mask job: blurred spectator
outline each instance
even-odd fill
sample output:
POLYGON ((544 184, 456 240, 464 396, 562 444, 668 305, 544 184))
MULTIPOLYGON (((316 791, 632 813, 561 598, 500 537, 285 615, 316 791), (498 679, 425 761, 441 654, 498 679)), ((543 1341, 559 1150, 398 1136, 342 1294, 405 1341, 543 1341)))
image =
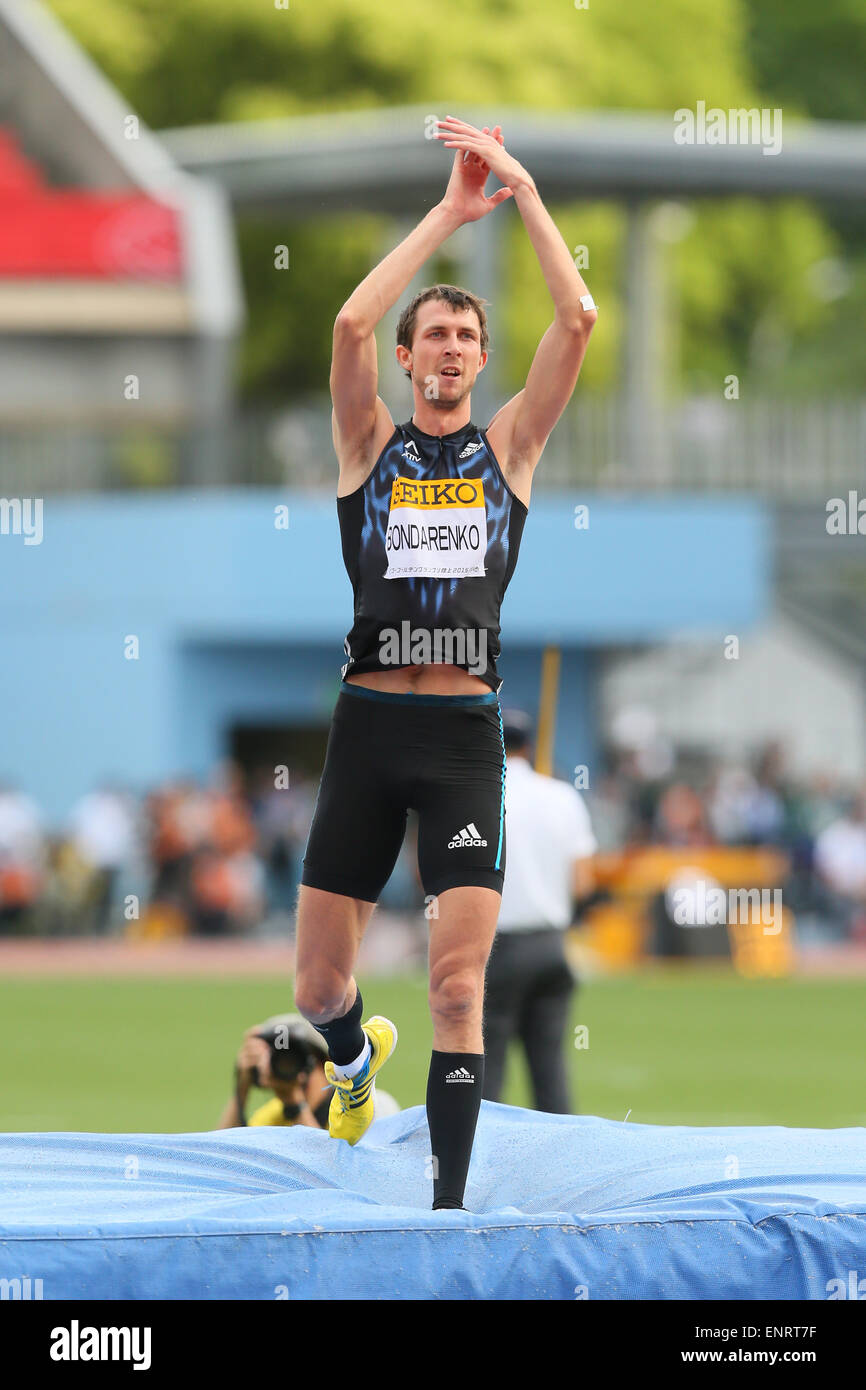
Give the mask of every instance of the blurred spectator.
POLYGON ((666 789, 659 801, 656 818, 657 836, 661 843, 673 846, 680 846, 708 844, 713 838, 709 830, 706 811, 700 796, 689 786, 682 783, 675 783, 666 789))
POLYGON ((110 785, 105 785, 83 797, 75 806, 70 817, 71 845, 88 871, 90 879, 87 896, 91 905, 93 929, 101 934, 107 927, 115 885, 123 867, 133 858, 136 838, 136 819, 134 805, 130 797, 110 785))
POLYGON ((20 930, 24 919, 37 901, 42 886, 46 849, 39 812, 34 800, 10 786, 0 785, 0 931, 20 930))
POLYGON ((276 913, 293 914, 303 854, 312 817, 316 786, 311 780, 304 777, 293 779, 288 787, 274 786, 274 772, 265 766, 258 772, 252 806, 252 812, 258 837, 258 845, 266 870, 266 894, 269 905, 276 913))
POLYGON ((628 842, 629 810, 621 779, 608 772, 600 778, 595 789, 587 789, 586 796, 592 823, 599 849, 603 853, 618 850, 628 842))
POLYGON ((745 811, 745 843, 756 845, 780 842, 785 822, 785 806, 780 790, 782 771, 781 753, 777 744, 769 744, 758 760, 754 783, 746 800, 745 811))
POLYGON ((708 798, 708 815, 713 831, 720 842, 731 845, 745 843, 749 824, 749 805, 756 791, 756 783, 750 772, 740 765, 720 766, 716 771, 708 798))
POLYGON ((224 764, 217 772, 206 800, 206 823, 205 834, 219 854, 227 856, 244 853, 252 849, 256 842, 256 836, 249 805, 244 794, 242 773, 234 764, 224 764))
POLYGON ((843 799, 840 794, 837 779, 827 774, 819 773, 813 777, 809 787, 803 789, 804 815, 806 829, 813 839, 818 837, 823 830, 837 818, 843 799))
POLYGON ((828 907, 844 925, 846 935, 866 940, 866 795, 862 792, 851 800, 845 814, 826 827, 817 838, 814 851, 814 862, 817 873, 826 890, 828 907))
POLYGON ((710 821, 720 840, 728 844, 757 845, 782 842, 786 819, 786 803, 782 791, 780 754, 772 744, 759 758, 754 774, 740 765, 719 768, 710 794, 708 806, 710 821))
POLYGON ((244 794, 241 772, 229 762, 216 770, 210 786, 204 790, 189 779, 155 794, 149 801, 154 879, 150 907, 157 917, 166 906, 179 912, 193 931, 211 936, 253 927, 263 911, 264 871, 255 851, 257 839, 250 806, 244 794))
POLYGON ((218 935, 254 925, 262 910, 263 871, 259 862, 252 854, 244 852, 231 855, 222 854, 212 847, 205 846, 195 852, 190 866, 188 907, 193 930, 202 935, 218 935))
POLYGON ((193 784, 177 783, 156 791, 148 798, 146 807, 151 829, 150 851, 154 868, 153 901, 172 903, 179 901, 185 894, 191 853, 198 836, 195 809, 202 802, 193 784))

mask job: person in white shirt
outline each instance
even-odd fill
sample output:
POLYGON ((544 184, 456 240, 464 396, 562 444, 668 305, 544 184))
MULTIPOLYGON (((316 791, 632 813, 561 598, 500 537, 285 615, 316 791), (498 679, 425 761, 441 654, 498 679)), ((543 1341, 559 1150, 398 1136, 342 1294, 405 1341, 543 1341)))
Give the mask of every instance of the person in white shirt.
POLYGON ((73 808, 70 818, 71 837, 79 855, 93 874, 89 897, 92 905, 92 929, 103 934, 108 928, 115 884, 122 871, 132 858, 136 848, 136 823, 134 802, 126 792, 106 783, 83 796, 73 808))
POLYGON ((843 815, 826 826, 818 835, 814 843, 813 862, 819 883, 823 885, 827 915, 848 937, 856 930, 859 937, 866 914, 866 793, 862 792, 850 799, 843 815))
POLYGON ((487 970, 484 1009, 485 1072, 483 1098, 497 1102, 501 1094, 508 1043, 516 1037, 524 1047, 532 1084, 535 1109, 551 1113, 573 1113, 564 1043, 575 982, 564 951, 564 934, 574 917, 574 902, 588 896, 592 887, 592 858, 598 849, 589 816, 580 794, 568 783, 536 773, 531 764, 531 719, 521 710, 506 710, 502 715, 506 757, 506 799, 507 854, 505 878, 496 935, 487 970))

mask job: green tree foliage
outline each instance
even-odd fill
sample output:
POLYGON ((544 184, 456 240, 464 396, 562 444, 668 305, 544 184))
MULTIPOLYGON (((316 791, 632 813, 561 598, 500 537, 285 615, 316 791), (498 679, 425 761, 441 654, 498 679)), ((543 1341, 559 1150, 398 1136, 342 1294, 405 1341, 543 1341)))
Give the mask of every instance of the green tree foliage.
POLYGON ((786 104, 793 104, 817 119, 843 121, 866 121, 866 8, 862 0, 823 0, 819 6, 812 0, 750 0, 746 7, 748 55, 762 92, 786 104))
MULTIPOLYGON (((811 0, 749 0, 746 11, 747 25, 746 49, 759 89, 775 104, 794 104, 814 119, 866 123, 866 3, 862 0, 825 0, 818 6, 811 0)), ((775 375, 796 392, 824 389, 861 390, 866 376, 866 341, 861 327, 866 317, 866 201, 829 205, 825 211, 838 240, 843 262, 829 278, 819 272, 803 285, 804 299, 813 294, 814 331, 780 365, 775 375), (839 289, 846 279, 849 287, 829 302, 821 302, 835 278, 839 289)))
POLYGON ((693 103, 698 99, 735 105, 752 95, 742 40, 742 19, 738 0, 664 0, 652 7, 639 0, 619 0, 615 7, 593 1, 586 11, 559 0, 473 0, 448 9, 419 0, 291 0, 285 10, 263 0, 52 0, 52 9, 154 128, 260 116, 264 107, 272 115, 421 103, 433 110, 488 103, 554 111, 610 107, 663 110, 693 103))
MULTIPOLYGON (((851 115, 857 110, 856 65, 866 39, 862 0, 830 0, 808 17, 804 0, 662 0, 617 0, 616 5, 560 0, 475 0, 453 7, 432 6, 425 0, 327 0, 228 0, 51 0, 51 7, 153 129, 385 106, 422 105, 432 112, 488 109, 491 125, 509 108, 568 113, 604 108, 672 112, 700 101, 726 108, 767 104, 763 91, 781 92, 788 115, 851 115), (829 9, 836 30, 848 44, 843 88, 830 103, 828 39, 819 35, 829 9), (809 68, 809 44, 820 40, 825 72, 820 82, 809 68)), ((681 313, 679 364, 684 389, 715 384, 727 373, 755 371, 782 390, 805 352, 815 390, 832 380, 809 348, 817 314, 807 309, 809 276, 837 253, 837 240, 821 210, 805 205, 730 201, 700 204, 686 238, 666 252, 677 315, 681 313), (755 331, 771 322, 783 346, 770 376, 762 366, 755 331)), ((327 389, 331 323, 339 307, 379 254, 387 224, 365 214, 290 226, 282 219, 241 217, 238 234, 250 316, 240 362, 246 399, 283 401, 327 389), (290 270, 274 268, 274 246, 289 246, 290 270)), ((591 254, 585 276, 604 312, 583 372, 586 385, 604 390, 616 383, 621 355, 623 213, 617 206, 576 203, 554 211, 569 246, 588 245, 591 254)), ((506 363, 512 384, 518 384, 552 312, 544 282, 518 217, 509 217, 506 363)), ((852 348, 831 384, 853 384, 863 349, 852 348)), ((846 312, 844 299, 824 312, 821 331, 846 312)), ((443 190, 449 163, 443 157, 443 190)))

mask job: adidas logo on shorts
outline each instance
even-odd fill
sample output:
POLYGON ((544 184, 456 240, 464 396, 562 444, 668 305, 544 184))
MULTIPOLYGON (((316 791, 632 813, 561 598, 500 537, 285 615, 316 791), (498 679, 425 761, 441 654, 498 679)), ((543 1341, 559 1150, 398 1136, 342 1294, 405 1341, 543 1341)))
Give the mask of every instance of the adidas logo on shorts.
POLYGON ((465 1067, 460 1067, 455 1070, 447 1074, 445 1079, 446 1083, 457 1082, 470 1083, 474 1082, 475 1078, 465 1067))
POLYGON ((473 823, 469 823, 467 827, 456 833, 454 837, 448 844, 449 849, 460 847, 487 847, 487 840, 481 837, 481 833, 473 823))

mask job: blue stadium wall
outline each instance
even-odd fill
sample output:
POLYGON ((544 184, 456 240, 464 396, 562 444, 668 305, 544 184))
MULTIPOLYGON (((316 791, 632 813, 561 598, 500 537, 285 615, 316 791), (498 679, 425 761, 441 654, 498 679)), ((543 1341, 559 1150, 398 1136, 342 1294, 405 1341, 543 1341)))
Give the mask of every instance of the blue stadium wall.
MULTIPOLYGON (((107 775, 141 790, 179 772, 204 776, 224 753, 231 724, 326 724, 336 696, 345 635, 351 625, 352 589, 343 566, 334 499, 278 490, 52 497, 44 501, 41 543, 31 544, 5 526, 0 538, 0 705, 3 721, 0 775, 36 797, 50 821, 61 821, 78 797, 107 775), (288 526, 275 524, 280 507, 288 509, 288 526), (135 660, 126 655, 132 636, 139 642, 135 660)), ((563 660, 555 758, 561 776, 578 763, 592 764, 598 748, 597 663, 600 651, 624 643, 648 643, 687 633, 716 637, 745 632, 765 616, 770 597, 770 519, 760 502, 750 498, 618 498, 546 491, 533 500, 522 543, 519 565, 503 605, 502 703, 537 708, 541 652, 548 642, 561 645, 563 660), (575 527, 575 507, 588 506, 588 527, 575 527)))

